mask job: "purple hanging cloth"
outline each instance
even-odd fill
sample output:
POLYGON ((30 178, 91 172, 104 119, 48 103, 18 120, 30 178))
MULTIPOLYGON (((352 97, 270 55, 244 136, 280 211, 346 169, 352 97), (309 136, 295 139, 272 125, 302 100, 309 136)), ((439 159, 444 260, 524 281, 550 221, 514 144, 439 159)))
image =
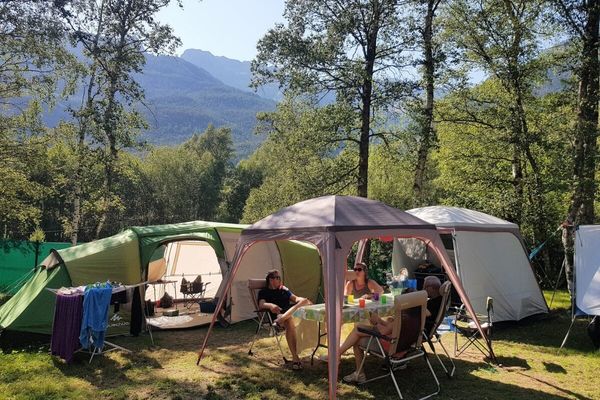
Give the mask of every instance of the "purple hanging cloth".
POLYGON ((79 338, 83 312, 83 294, 65 295, 57 294, 51 342, 51 354, 59 356, 68 363, 72 362, 74 352, 80 348, 79 338))

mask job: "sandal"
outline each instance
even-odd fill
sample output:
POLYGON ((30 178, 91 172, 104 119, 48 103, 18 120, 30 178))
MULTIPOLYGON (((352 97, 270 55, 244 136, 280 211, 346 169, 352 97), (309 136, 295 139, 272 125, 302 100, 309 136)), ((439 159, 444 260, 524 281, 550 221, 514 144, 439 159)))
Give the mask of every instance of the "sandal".
POLYGON ((301 370, 303 369, 303 365, 301 361, 296 361, 298 362, 292 362, 292 370, 301 370))
POLYGON ((277 322, 273 322, 272 327, 278 332, 280 332, 285 331, 285 327, 281 325, 280 326, 277 322))

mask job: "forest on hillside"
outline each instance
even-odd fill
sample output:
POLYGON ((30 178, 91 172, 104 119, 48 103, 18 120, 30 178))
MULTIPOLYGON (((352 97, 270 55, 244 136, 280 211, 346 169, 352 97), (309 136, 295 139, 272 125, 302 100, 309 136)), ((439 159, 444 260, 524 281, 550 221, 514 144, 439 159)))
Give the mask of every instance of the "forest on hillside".
POLYGON ((180 43, 171 27, 160 23, 155 17, 171 0, 4 0, 0 6, 0 237, 4 239, 40 239, 79 242, 105 237, 130 226, 201 220, 251 223, 280 208, 305 199, 326 194, 357 195, 376 199, 401 209, 440 204, 476 209, 519 224, 529 247, 549 241, 536 259, 536 274, 545 285, 554 279, 566 251, 568 268, 572 263, 572 227, 596 222, 600 0, 286 0, 286 23, 276 25, 259 41, 252 65, 253 85, 277 84, 285 95, 274 111, 257 115, 258 132, 267 138, 253 155, 237 163, 229 127, 202 126, 183 144, 175 146, 150 146, 139 138, 148 125, 143 116, 144 93, 135 77, 142 69, 146 54, 172 54, 180 43), (67 96, 82 92, 80 103, 70 106, 66 117, 55 127, 44 126, 42 115, 67 96), (75 57, 68 49, 81 47, 83 56, 75 57))

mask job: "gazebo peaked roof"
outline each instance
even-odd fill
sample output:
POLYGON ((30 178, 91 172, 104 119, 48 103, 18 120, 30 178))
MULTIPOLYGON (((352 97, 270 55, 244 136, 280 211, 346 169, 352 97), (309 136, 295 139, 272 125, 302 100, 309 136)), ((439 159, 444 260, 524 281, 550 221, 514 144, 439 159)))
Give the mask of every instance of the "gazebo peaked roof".
POLYGON ((280 232, 301 230, 307 232, 329 231, 333 232, 358 230, 381 229, 434 229, 436 227, 408 213, 386 205, 378 201, 360 197, 350 196, 329 195, 303 201, 282 209, 253 224, 245 230, 243 234, 249 234, 268 231, 276 231, 280 232))

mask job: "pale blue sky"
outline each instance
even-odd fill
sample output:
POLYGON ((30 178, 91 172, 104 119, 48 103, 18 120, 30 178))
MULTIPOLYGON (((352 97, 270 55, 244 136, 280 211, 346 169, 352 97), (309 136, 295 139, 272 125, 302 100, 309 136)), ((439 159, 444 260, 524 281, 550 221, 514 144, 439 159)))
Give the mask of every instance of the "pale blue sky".
POLYGON ((183 0, 183 10, 178 7, 175 1, 167 8, 160 12, 159 18, 162 22, 171 25, 184 44, 176 53, 181 54, 183 50, 191 48, 209 51, 215 55, 246 61, 254 58, 256 51, 256 42, 277 22, 284 22, 283 16, 284 0, 183 0))

